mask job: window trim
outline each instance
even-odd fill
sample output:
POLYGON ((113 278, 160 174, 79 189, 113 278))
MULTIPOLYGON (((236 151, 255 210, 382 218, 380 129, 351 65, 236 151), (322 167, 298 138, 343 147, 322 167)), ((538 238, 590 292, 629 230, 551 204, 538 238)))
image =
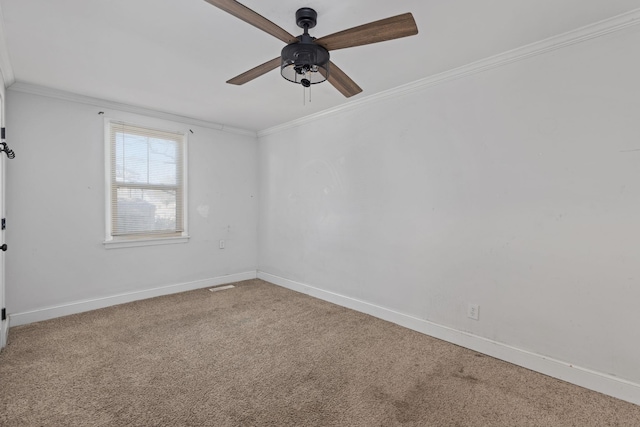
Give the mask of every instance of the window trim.
POLYGON ((187 243, 190 237, 188 232, 188 132, 183 129, 166 129, 142 123, 105 117, 104 121, 105 187, 105 239, 103 243, 105 249, 112 249, 128 247, 136 247, 171 244, 187 243), (111 124, 122 124, 159 131, 180 134, 183 138, 182 169, 183 173, 182 182, 182 209, 183 231, 169 234, 143 234, 124 236, 112 236, 112 207, 111 198, 112 194, 111 181, 111 124))

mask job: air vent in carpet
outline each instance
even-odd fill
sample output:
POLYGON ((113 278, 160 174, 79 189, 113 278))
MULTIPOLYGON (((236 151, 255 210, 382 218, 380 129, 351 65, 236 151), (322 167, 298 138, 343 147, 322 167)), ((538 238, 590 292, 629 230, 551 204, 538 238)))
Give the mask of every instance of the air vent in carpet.
POLYGON ((236 287, 233 285, 228 285, 224 286, 221 286, 208 289, 212 292, 213 292, 230 289, 236 287))

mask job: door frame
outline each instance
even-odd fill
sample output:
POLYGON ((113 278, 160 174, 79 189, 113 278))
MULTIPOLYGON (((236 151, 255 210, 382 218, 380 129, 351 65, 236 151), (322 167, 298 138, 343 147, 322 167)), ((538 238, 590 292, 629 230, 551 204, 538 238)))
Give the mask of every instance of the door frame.
MULTIPOLYGON (((5 187, 6 179, 5 156, 0 152, 0 218, 5 218, 5 187)), ((5 252, 0 250, 0 309, 5 309, 6 305, 5 290, 5 252)), ((5 320, 0 320, 0 350, 6 346, 8 340, 9 324, 9 317, 7 313, 5 320)), ((4 127, 5 119, 5 97, 3 93, 0 93, 0 127, 4 127)), ((5 230, 0 229, 0 244, 5 243, 5 230)))

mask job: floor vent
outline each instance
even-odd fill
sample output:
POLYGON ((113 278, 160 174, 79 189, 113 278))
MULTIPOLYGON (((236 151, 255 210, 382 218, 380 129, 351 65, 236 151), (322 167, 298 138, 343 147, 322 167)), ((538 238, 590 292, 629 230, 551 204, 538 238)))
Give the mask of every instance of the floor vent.
POLYGON ((225 285, 227 286, 222 286, 211 288, 210 287, 209 291, 213 292, 230 289, 236 287, 233 285, 225 285))

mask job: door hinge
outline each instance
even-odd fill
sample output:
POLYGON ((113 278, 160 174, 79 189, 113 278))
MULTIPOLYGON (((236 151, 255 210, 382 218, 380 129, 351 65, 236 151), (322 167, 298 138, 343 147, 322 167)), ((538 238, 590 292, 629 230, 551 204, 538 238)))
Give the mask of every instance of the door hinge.
POLYGON ((2 308, 1 313, 1 319, 2 321, 6 320, 6 308, 2 308))
POLYGON ((2 218, 1 221, 1 229, 4 230, 6 229, 6 218, 2 218))

